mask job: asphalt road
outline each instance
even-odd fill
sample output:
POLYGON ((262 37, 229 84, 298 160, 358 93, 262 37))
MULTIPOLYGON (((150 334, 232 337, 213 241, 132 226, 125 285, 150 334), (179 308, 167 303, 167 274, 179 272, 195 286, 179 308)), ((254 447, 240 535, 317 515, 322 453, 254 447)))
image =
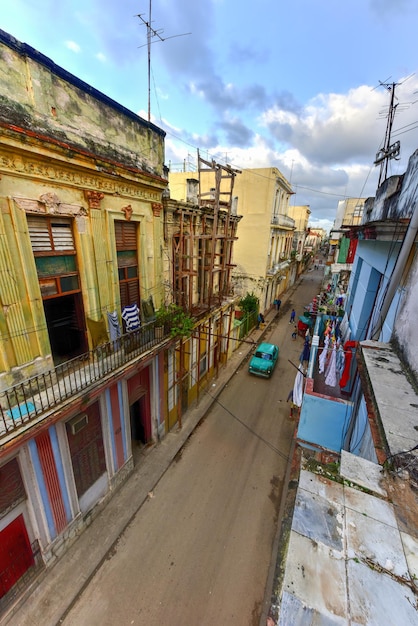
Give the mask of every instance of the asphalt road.
POLYGON ((315 271, 305 275, 286 296, 279 315, 267 330, 263 339, 280 345, 279 361, 270 381, 248 375, 246 360, 242 365, 144 504, 63 622, 65 626, 97 625, 176 626, 258 626, 275 557, 272 550, 277 529, 284 478, 295 424, 289 417, 288 391, 293 387, 296 370, 289 361, 297 366, 303 343, 303 338, 291 341, 293 326, 288 323, 292 306, 298 315, 318 291, 323 272, 315 271))

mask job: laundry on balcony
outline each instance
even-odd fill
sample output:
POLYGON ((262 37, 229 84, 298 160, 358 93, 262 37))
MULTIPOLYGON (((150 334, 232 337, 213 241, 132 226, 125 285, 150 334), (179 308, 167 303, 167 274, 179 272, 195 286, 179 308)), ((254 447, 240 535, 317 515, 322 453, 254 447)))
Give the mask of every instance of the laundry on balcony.
POLYGON ((88 317, 87 318, 87 325, 91 336, 92 344, 93 349, 94 349, 101 345, 108 343, 109 339, 108 337, 106 325, 103 315, 99 321, 96 321, 88 317))
POLYGON ((143 322, 148 323, 146 322, 154 321, 155 319, 155 310, 152 296, 147 300, 142 300, 141 302, 142 316, 143 322))
POLYGON ((116 311, 111 313, 107 313, 109 333, 110 337, 110 341, 113 343, 113 347, 116 348, 118 347, 118 340, 121 336, 122 333, 117 313, 116 311))
POLYGON ((126 326, 126 332, 132 332, 139 329, 141 325, 139 314, 139 309, 136 303, 132 305, 125 306, 122 312, 122 318, 125 322, 126 326))

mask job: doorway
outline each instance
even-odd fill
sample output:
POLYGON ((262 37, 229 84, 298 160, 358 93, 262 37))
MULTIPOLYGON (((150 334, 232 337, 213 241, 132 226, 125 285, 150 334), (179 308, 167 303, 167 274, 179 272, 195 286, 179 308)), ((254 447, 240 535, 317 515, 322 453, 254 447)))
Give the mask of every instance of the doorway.
POLYGON ((139 445, 148 443, 146 424, 145 399, 145 395, 130 405, 130 414, 131 436, 133 442, 139 445))
POLYGON ((34 559, 24 520, 23 515, 19 515, 5 528, 0 533, 0 598, 4 596, 25 573, 28 569, 34 565, 34 559))
POLYGON ((81 294, 78 293, 47 299, 43 301, 44 308, 52 354, 55 365, 63 362, 88 351, 85 331, 83 324, 81 294))

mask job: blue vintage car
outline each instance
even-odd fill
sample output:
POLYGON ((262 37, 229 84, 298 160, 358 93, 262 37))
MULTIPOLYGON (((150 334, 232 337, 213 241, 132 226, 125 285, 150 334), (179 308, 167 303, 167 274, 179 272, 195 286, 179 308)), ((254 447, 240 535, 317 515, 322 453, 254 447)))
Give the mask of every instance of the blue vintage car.
POLYGON ((267 378, 271 376, 278 359, 279 353, 279 348, 275 344, 265 343, 260 343, 257 348, 249 363, 248 371, 252 374, 267 378))

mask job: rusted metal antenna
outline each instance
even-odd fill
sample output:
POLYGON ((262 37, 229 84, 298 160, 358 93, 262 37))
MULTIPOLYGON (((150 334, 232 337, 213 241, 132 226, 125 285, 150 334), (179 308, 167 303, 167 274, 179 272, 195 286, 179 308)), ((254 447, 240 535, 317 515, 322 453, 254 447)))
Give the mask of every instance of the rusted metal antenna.
POLYGON ((151 43, 163 42, 169 39, 184 36, 192 33, 186 33, 175 35, 168 37, 162 37, 163 29, 157 30, 151 27, 152 21, 151 17, 152 11, 152 0, 149 0, 149 7, 148 18, 147 20, 143 18, 143 14, 137 14, 136 17, 138 17, 147 28, 147 43, 138 47, 141 48, 147 45, 147 60, 148 92, 148 121, 151 121, 151 89, 150 85, 151 71, 151 43), (156 38, 154 42, 152 38, 156 38))

